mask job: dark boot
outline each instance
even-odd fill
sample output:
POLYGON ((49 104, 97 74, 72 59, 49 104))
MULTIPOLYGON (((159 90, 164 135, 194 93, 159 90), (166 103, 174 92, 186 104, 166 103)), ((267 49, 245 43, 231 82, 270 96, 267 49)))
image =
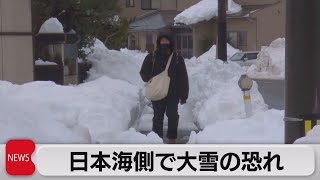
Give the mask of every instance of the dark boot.
POLYGON ((176 139, 169 139, 168 144, 176 144, 176 142, 177 144, 176 139))

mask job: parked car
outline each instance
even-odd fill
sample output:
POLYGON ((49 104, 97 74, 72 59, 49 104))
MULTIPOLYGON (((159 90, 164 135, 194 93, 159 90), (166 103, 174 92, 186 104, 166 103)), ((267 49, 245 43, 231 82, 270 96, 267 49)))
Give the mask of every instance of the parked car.
POLYGON ((250 66, 258 61, 257 58, 257 57, 259 53, 259 51, 249 51, 245 52, 239 52, 234 54, 229 60, 237 63, 241 66, 250 66))

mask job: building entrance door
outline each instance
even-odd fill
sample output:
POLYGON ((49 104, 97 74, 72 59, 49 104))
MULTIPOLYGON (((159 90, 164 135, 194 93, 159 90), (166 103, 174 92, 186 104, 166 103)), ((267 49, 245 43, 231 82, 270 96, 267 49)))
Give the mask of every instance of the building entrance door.
POLYGON ((193 44, 192 29, 188 28, 176 28, 175 31, 175 41, 176 49, 177 53, 181 55, 182 57, 187 58, 191 58, 193 55, 193 44))

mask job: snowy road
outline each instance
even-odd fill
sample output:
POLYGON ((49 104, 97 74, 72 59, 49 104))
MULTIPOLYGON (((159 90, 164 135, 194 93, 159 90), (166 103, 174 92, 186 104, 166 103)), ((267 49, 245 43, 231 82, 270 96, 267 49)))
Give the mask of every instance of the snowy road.
MULTIPOLYGON (((187 113, 182 111, 182 114, 180 109, 180 117, 179 121, 178 132, 177 143, 180 144, 186 144, 189 140, 189 136, 192 131, 199 132, 200 129, 196 126, 190 117, 192 117, 191 112, 187 113)), ((141 110, 140 108, 141 113, 140 117, 133 122, 131 124, 133 128, 134 128, 141 133, 146 135, 152 131, 152 125, 153 111, 150 104, 149 105, 145 104, 145 105, 141 110)), ((168 126, 167 117, 165 117, 164 124, 164 142, 167 142, 168 140, 166 137, 167 130, 168 126)), ((144 102, 140 102, 141 105, 144 102)))
MULTIPOLYGON (((255 80, 258 84, 258 88, 264 99, 266 103, 267 104, 268 104, 270 109, 272 108, 282 110, 284 110, 285 104, 285 81, 283 80, 259 80, 255 79, 255 80)), ((190 133, 191 131, 195 131, 198 132, 197 128, 194 128, 182 127, 181 124, 183 125, 185 124, 182 120, 182 123, 178 123, 180 127, 178 131, 178 136, 177 140, 179 144, 184 144, 188 142, 190 133)), ((143 122, 144 126, 144 128, 137 128, 142 130, 139 131, 144 134, 148 134, 151 130, 151 123, 152 115, 150 114, 146 116, 139 122, 143 122)), ((186 125, 188 124, 189 127, 192 126, 190 120, 187 121, 189 121, 186 125)), ((152 110, 150 108, 149 113, 152 113, 152 110)), ((168 127, 165 127, 165 131, 166 129, 168 127)), ((166 132, 163 133, 166 134, 166 132)), ((147 114, 146 112, 145 115, 147 114)), ((166 121, 165 124, 166 126, 166 121)))
MULTIPOLYGON (((134 116, 132 116, 132 120, 129 126, 135 129, 139 132, 146 135, 150 133, 152 130, 152 125, 153 111, 151 103, 143 96, 143 92, 140 88, 139 97, 139 106, 140 107, 135 110, 136 111, 134 116)), ((200 128, 198 128, 196 124, 193 122, 192 115, 191 111, 187 111, 186 109, 182 109, 180 105, 179 112, 180 116, 179 121, 178 132, 177 143, 180 144, 186 144, 189 140, 189 136, 192 131, 199 132, 200 128)), ((168 140, 166 137, 167 130, 168 126, 168 120, 166 116, 165 115, 164 124, 164 140, 165 144, 168 140)))
POLYGON ((255 80, 258 84, 259 87, 258 88, 263 97, 265 101, 265 103, 269 105, 269 108, 279 109, 280 110, 284 110, 285 106, 285 80, 259 80, 255 79, 255 80))
MULTIPOLYGON (((179 129, 178 132, 177 144, 186 144, 189 140, 190 135, 191 131, 189 130, 187 130, 179 129)), ((140 133, 147 135, 150 131, 140 131, 140 133)), ((165 137, 166 133, 165 131, 164 134, 164 140, 166 143, 168 139, 165 137)), ((200 131, 194 131, 197 133, 200 131)))
MULTIPOLYGON (((92 64, 87 82, 77 86, 62 86, 49 82, 34 82, 21 85, 17 85, 0 81, 0 115, 0 142, 5 142, 9 139, 20 137, 32 139, 37 143, 118 143, 122 144, 133 143, 143 144, 164 143, 155 133, 151 132, 152 128, 153 109, 141 90, 144 85, 138 73, 146 53, 126 50, 118 51, 107 49, 102 42, 96 40, 94 51, 89 57, 92 64)), ((257 114, 251 118, 245 118, 242 93, 238 86, 238 79, 245 70, 235 63, 225 63, 215 60, 216 47, 212 46, 210 50, 199 57, 186 60, 190 85, 190 95, 185 105, 179 105, 178 144, 191 143, 249 142, 282 142, 283 113, 275 110, 267 112, 267 105, 263 102, 263 98, 255 84, 251 91, 253 110, 257 114), (274 136, 275 128, 278 133, 274 136), (192 131, 198 132, 190 135, 192 131)), ((274 81, 258 81, 261 91, 270 107, 276 108, 281 106, 281 85, 274 81)), ((165 117, 164 125, 165 137, 168 124, 165 117)), ((230 49, 229 55, 236 50, 230 49)))

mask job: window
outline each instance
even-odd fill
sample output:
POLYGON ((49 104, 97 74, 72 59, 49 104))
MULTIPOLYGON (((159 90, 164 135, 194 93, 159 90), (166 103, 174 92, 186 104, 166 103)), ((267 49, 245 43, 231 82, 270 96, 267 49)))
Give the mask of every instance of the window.
POLYGON ((151 10, 160 9, 161 2, 159 1, 161 0, 141 0, 141 9, 144 10, 151 10))
POLYGON ((154 51, 153 36, 151 32, 147 32, 146 37, 146 49, 149 53, 150 52, 154 51))
POLYGON ((227 36, 228 40, 228 43, 233 46, 233 47, 238 48, 238 39, 237 32, 228 32, 228 38, 227 36))
POLYGON ((184 33, 182 34, 178 34, 176 35, 176 39, 175 44, 177 53, 184 57, 185 58, 191 58, 193 55, 193 40, 192 35, 191 33, 187 34, 188 33, 184 33))
POLYGON ((257 59, 257 57, 258 53, 250 53, 246 54, 244 58, 248 60, 253 60, 257 59))
POLYGON ((245 31, 241 31, 237 32, 228 32, 228 43, 232 45, 233 47, 238 48, 241 46, 247 46, 247 32, 245 31))
POLYGON ((152 35, 152 33, 148 32, 146 35, 146 44, 153 44, 152 35))
POLYGON ((242 53, 237 53, 233 55, 230 59, 232 61, 241 61, 244 56, 244 54, 242 53))
POLYGON ((134 35, 132 35, 131 34, 130 39, 129 49, 134 50, 136 49, 136 39, 134 35))
POLYGON ((126 0, 126 7, 134 7, 135 5, 135 4, 134 0, 126 0))
POLYGON ((243 31, 239 32, 238 31, 239 39, 239 46, 247 46, 247 32, 243 31))
POLYGON ((249 52, 251 53, 245 52, 240 52, 235 54, 229 59, 232 61, 241 61, 252 60, 256 60, 258 55, 258 52, 251 52, 253 53, 249 52))

